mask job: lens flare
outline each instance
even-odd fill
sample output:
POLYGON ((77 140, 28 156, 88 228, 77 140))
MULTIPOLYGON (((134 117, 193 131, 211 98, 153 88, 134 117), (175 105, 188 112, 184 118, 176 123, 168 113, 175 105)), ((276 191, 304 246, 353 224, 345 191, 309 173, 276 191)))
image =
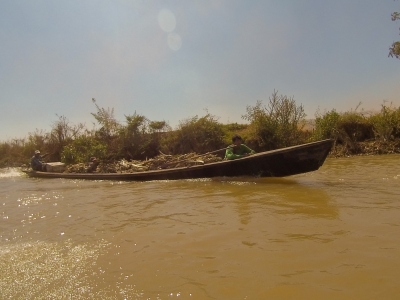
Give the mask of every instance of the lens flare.
POLYGON ((171 11, 167 9, 164 9, 160 11, 158 15, 158 21, 161 29, 166 32, 170 33, 171 32, 175 29, 176 25, 176 20, 175 16, 171 11))
POLYGON ((176 51, 180 49, 182 45, 182 41, 181 36, 175 33, 171 33, 169 34, 168 35, 168 45, 172 51, 173 50, 176 51))

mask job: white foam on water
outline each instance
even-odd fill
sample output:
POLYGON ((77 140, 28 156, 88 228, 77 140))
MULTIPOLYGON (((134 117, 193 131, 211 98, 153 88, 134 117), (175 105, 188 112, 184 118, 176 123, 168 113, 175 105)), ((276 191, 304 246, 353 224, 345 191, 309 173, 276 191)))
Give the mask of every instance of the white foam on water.
POLYGON ((21 168, 3 168, 1 169, 0 170, 0 178, 8 178, 17 177, 21 177, 23 174, 20 169, 21 168))

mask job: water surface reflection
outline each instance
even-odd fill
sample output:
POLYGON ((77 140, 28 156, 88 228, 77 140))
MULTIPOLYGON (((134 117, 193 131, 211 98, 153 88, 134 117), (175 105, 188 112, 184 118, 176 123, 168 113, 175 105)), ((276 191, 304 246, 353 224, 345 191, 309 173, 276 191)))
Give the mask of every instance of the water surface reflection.
POLYGON ((220 178, 196 180, 145 182, 125 182, 70 180, 37 180, 1 171, 0 186, 1 203, 0 243, 0 299, 30 299, 72 298, 79 299, 360 299, 376 298, 396 299, 400 292, 398 281, 400 274, 400 213, 399 156, 330 160, 317 172, 279 179, 220 178))

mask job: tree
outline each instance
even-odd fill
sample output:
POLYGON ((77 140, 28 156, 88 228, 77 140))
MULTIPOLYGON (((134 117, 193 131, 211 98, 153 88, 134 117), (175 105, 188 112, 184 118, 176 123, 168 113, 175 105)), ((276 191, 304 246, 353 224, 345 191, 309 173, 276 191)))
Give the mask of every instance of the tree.
POLYGON ((102 126, 98 132, 99 132, 100 137, 105 139, 108 141, 110 141, 112 137, 116 135, 120 126, 120 125, 114 116, 114 109, 107 108, 107 109, 98 106, 95 98, 92 98, 92 101, 96 107, 97 111, 96 113, 91 113, 92 116, 96 119, 98 123, 102 126))
MULTIPOLYGON (((397 42, 393 42, 392 46, 389 49, 389 56, 391 57, 395 57, 399 59, 400 59, 400 41, 395 41, 397 42)), ((398 12, 393 12, 391 16, 392 21, 400 20, 400 13, 398 12)))
POLYGON ((60 160, 62 149, 69 143, 75 139, 80 136, 84 129, 84 124, 81 123, 77 125, 71 125, 68 119, 64 116, 58 116, 59 120, 53 123, 52 129, 49 135, 48 149, 52 154, 52 159, 60 160))

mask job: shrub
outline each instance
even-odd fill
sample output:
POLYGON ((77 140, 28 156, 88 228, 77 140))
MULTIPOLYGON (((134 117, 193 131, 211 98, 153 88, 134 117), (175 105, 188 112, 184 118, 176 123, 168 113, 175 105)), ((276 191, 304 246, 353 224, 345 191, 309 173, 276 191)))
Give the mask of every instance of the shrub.
POLYGON ((69 144, 65 146, 61 154, 61 159, 63 163, 70 164, 88 162, 91 156, 94 156, 101 159, 105 158, 107 152, 107 148, 106 144, 92 137, 88 136, 80 136, 69 144))
POLYGON ((269 100, 268 106, 262 106, 262 102, 258 100, 254 107, 250 106, 246 106, 247 114, 243 116, 244 119, 249 121, 252 132, 252 139, 256 140, 260 149, 267 150, 294 145, 298 144, 302 142, 302 129, 305 124, 305 116, 304 109, 302 105, 297 106, 294 98, 278 94, 275 90, 269 100))
POLYGON ((340 114, 335 111, 337 110, 332 110, 322 115, 317 114, 315 121, 315 127, 313 135, 313 139, 316 140, 327 139, 331 139, 329 138, 335 139, 337 138, 338 130, 338 126, 340 119, 340 114))
POLYGON ((52 153, 51 157, 55 160, 61 160, 61 153, 64 147, 81 135, 84 129, 84 124, 72 125, 65 116, 59 116, 59 120, 53 123, 52 129, 50 133, 47 147, 49 152, 52 153))
POLYGON ((107 108, 107 109, 98 106, 95 98, 92 98, 92 101, 96 107, 97 111, 96 113, 90 113, 97 121, 101 127, 96 133, 96 136, 100 139, 104 140, 107 144, 107 145, 111 146, 120 128, 120 125, 114 116, 114 109, 107 108))
POLYGON ((155 156, 159 154, 160 146, 160 140, 163 132, 170 130, 169 125, 164 121, 150 121, 144 116, 135 113, 130 116, 125 116, 126 118, 127 125, 120 128, 119 136, 120 156, 130 159, 142 159, 155 156))
POLYGON ((396 108, 391 105, 387 106, 383 103, 380 113, 377 114, 370 117, 370 120, 373 126, 373 131, 376 139, 380 139, 386 141, 393 139, 400 136, 400 107, 396 108))
POLYGON ((339 114, 334 109, 322 115, 318 114, 315 120, 315 129, 313 135, 313 140, 325 139, 329 138, 334 139, 336 143, 342 144, 346 147, 349 153, 355 154, 360 152, 361 150, 357 142, 363 141, 368 139, 373 138, 373 125, 363 112, 357 112, 356 110, 339 114))
POLYGON ((181 121, 177 130, 171 133, 162 140, 162 150, 168 153, 178 154, 182 154, 190 152, 203 153, 217 150, 225 146, 223 125, 218 122, 216 117, 207 113, 205 116, 200 118, 197 116, 181 121))
POLYGON ((362 113, 352 112, 347 112, 342 114, 338 127, 339 134, 342 140, 349 139, 353 142, 363 141, 367 139, 373 138, 373 129, 372 125, 367 117, 365 117, 362 113))

